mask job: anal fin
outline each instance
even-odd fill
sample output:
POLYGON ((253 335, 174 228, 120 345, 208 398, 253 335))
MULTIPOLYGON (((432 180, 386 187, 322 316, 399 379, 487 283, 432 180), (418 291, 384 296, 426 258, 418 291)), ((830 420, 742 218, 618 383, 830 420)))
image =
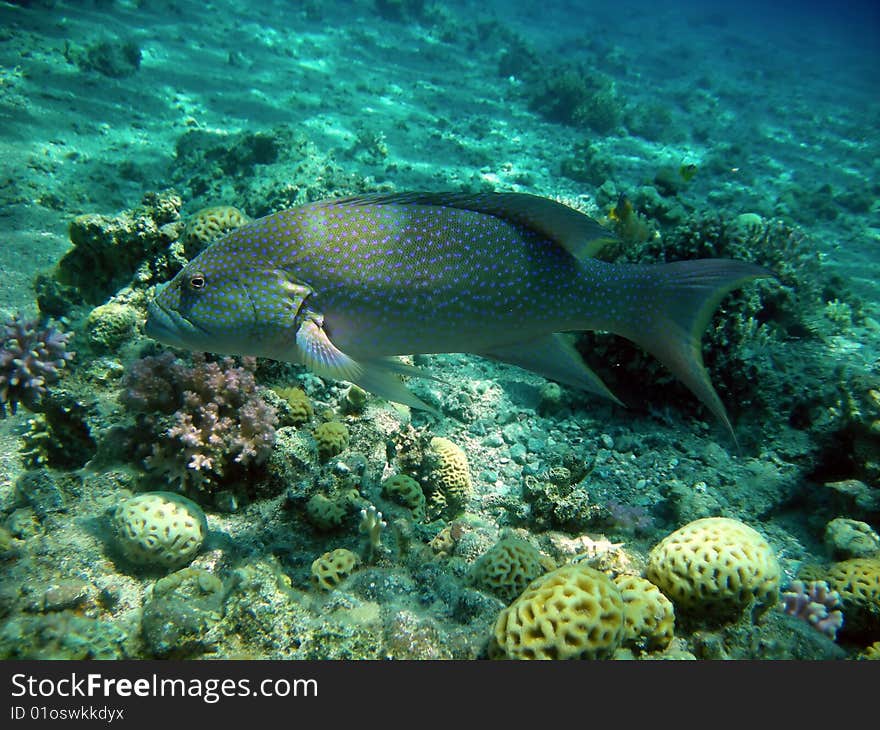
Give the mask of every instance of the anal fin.
POLYGON ((488 352, 480 353, 486 357, 513 364, 569 386, 589 391, 609 399, 621 406, 623 404, 585 363, 566 336, 556 333, 503 347, 497 347, 488 352))
POLYGON ((396 361, 383 360, 363 362, 361 371, 356 380, 352 381, 364 389, 384 399, 429 412, 437 417, 441 415, 437 410, 420 399, 408 389, 395 373, 403 372, 409 375, 419 377, 432 377, 417 368, 405 365, 396 361))

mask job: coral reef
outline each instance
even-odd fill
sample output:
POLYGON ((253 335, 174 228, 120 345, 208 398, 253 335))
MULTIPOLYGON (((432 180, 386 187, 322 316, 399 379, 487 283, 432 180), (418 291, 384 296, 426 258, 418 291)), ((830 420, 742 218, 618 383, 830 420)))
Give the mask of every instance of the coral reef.
POLYGON ((312 496, 305 505, 305 517, 312 526, 321 531, 330 531, 341 526, 345 518, 351 512, 351 502, 350 498, 332 499, 321 492, 312 496))
MULTIPOLYGON (((617 260, 650 263, 700 258, 731 258, 755 262, 768 268, 779 277, 778 282, 766 281, 726 297, 723 316, 716 314, 702 339, 704 359, 712 381, 734 420, 747 411, 755 423, 766 414, 773 414, 772 424, 789 423, 801 429, 819 421, 816 406, 836 401, 840 393, 826 383, 829 366, 813 339, 829 293, 845 297, 840 285, 822 267, 814 244, 802 229, 780 220, 761 220, 760 225, 740 226, 723 215, 689 214, 684 221, 664 224, 659 234, 608 249, 617 260)), ((611 390, 629 404, 652 403, 656 409, 666 402, 692 402, 660 364, 624 339, 590 331, 579 336, 577 347, 611 390), (663 387, 646 387, 647 378, 663 387)), ((646 213, 649 225, 666 214, 651 207, 642 193, 633 197, 635 209, 628 219, 646 213)))
POLYGON ((193 214, 187 219, 183 234, 184 250, 186 257, 191 259, 197 255, 208 245, 230 231, 242 226, 250 220, 244 213, 234 206, 214 206, 201 209, 193 214))
POLYGON ((810 565, 803 565, 798 575, 801 580, 809 581, 824 580, 830 589, 838 594, 845 619, 841 632, 843 636, 858 639, 876 640, 880 633, 880 556, 871 558, 854 558, 836 563, 827 568, 810 565))
POLYGON ((185 568, 155 581, 146 598, 141 621, 141 629, 149 654, 155 657, 179 659, 196 658, 214 651, 223 639, 223 633, 220 626, 227 592, 221 580, 209 571, 193 568, 185 568))
POLYGON ((426 513, 426 499, 422 488, 414 478, 404 474, 394 474, 383 481, 381 486, 383 495, 410 509, 415 520, 423 520, 426 513))
POLYGON ((285 402, 286 407, 279 415, 283 425, 300 425, 308 422, 312 418, 314 411, 311 401, 304 391, 300 388, 282 387, 274 388, 274 392, 285 402))
POLYGON ((427 504, 428 518, 435 519, 441 516, 448 519, 462 510, 471 493, 472 485, 467 456, 462 448, 445 437, 433 437, 431 441, 422 467, 425 478, 423 483, 428 489, 427 504))
POLYGON ((590 503, 589 496, 581 481, 585 471, 572 464, 576 468, 575 472, 564 466, 554 466, 538 475, 527 474, 523 481, 523 498, 530 508, 527 518, 530 523, 540 527, 558 528, 575 532, 584 529, 597 515, 600 508, 590 503))
POLYGON ((106 660, 127 658, 126 644, 129 632, 114 623, 81 615, 73 609, 41 615, 20 615, 5 623, 0 630, 0 658, 6 659, 79 660, 89 659, 106 660))
MULTIPOLYGON (((0 659, 430 659, 524 658, 681 659, 875 659, 880 656, 877 563, 880 558, 880 316, 876 268, 878 137, 865 131, 874 86, 849 38, 845 49, 805 33, 816 72, 790 95, 797 40, 766 50, 760 27, 670 13, 656 17, 574 3, 496 8, 406 0, 292 4, 284 25, 260 4, 218 2, 206 23, 204 9, 135 2, 13 2, 0 35, 1 144, 9 172, 0 177, 0 209, 5 220, 3 316, 24 311, 5 325, 0 360, 0 659), (143 330, 146 307, 158 287, 207 246, 250 219, 321 198, 409 190, 526 192, 553 198, 592 217, 617 236, 597 254, 602 261, 644 264, 718 256, 758 263, 777 274, 724 297, 705 334, 705 365, 735 425, 739 449, 704 418, 704 409, 648 355, 603 331, 572 335, 582 355, 628 409, 490 358, 463 353, 414 355, 412 363, 432 376, 408 383, 437 413, 397 407, 355 386, 314 375, 297 363, 163 352, 143 330), (840 48, 841 68, 826 62, 828 48, 840 48)), ((332 307, 332 293, 320 290, 308 305, 332 307)))
POLYGON ((830 521, 826 526, 824 537, 825 545, 834 559, 841 560, 851 558, 861 558, 870 557, 876 554, 880 554, 880 537, 869 524, 857 520, 845 518, 837 518, 830 521))
POLYGON ((387 526, 387 522, 383 518, 382 512, 378 511, 374 505, 369 505, 368 507, 360 510, 360 520, 358 530, 367 537, 366 546, 366 558, 367 562, 372 562, 375 556, 382 548, 381 540, 383 532, 387 526))
POLYGON ((602 74, 575 67, 544 69, 544 74, 534 77, 529 88, 529 106, 550 120, 575 126, 585 126, 600 134, 610 134, 623 122, 624 106, 616 90, 613 80, 602 74))
POLYGON ((104 353, 117 352, 128 342, 133 339, 138 326, 139 314, 138 310, 132 305, 114 301, 110 301, 91 310, 86 320, 86 330, 89 343, 96 351, 104 353))
POLYGON ((135 40, 100 40, 83 49, 74 48, 68 41, 65 45, 64 54, 68 62, 75 63, 82 71, 94 71, 110 78, 124 78, 132 75, 139 69, 142 58, 142 50, 135 40))
POLYGON ((320 424, 315 428, 313 433, 317 443, 319 454, 325 459, 335 456, 341 453, 348 445, 350 437, 349 431, 346 425, 339 421, 329 421, 320 424))
POLYGON ((39 410, 48 385, 56 382, 66 366, 74 357, 75 353, 66 348, 73 333, 65 333, 51 326, 43 325, 20 314, 5 321, 2 326, 2 344, 0 348, 0 417, 5 417, 7 406, 14 414, 19 404, 32 411, 39 410))
POLYGON ((371 180, 341 167, 336 160, 326 155, 304 135, 285 125, 266 130, 231 134, 219 130, 192 129, 180 136, 175 143, 175 164, 171 172, 172 180, 196 205, 208 206, 218 200, 235 200, 239 208, 259 217, 281 209, 326 198, 374 191, 380 188, 371 180))
POLYGON ((111 217, 103 215, 89 214, 76 217, 69 225, 69 235, 74 248, 63 257, 50 277, 38 283, 38 301, 42 311, 54 314, 66 313, 70 305, 63 302, 65 297, 52 289, 52 279, 63 287, 73 287, 88 304, 103 305, 107 297, 129 282, 142 266, 147 268, 138 274, 142 280, 156 279, 161 280, 181 265, 170 258, 169 244, 178 238, 181 200, 173 191, 160 193, 147 193, 139 206, 111 217))

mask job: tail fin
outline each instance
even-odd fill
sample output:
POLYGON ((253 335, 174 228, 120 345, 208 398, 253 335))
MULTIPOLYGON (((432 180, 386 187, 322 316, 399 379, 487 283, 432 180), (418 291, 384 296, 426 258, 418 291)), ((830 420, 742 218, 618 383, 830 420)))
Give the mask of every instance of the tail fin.
POLYGON ((650 267, 655 270, 651 288, 655 294, 653 320, 648 327, 640 328, 629 326, 615 327, 613 331, 630 339, 652 354, 672 371, 724 425, 736 442, 732 426, 725 409, 712 384, 703 363, 701 348, 701 337, 719 303, 726 294, 752 280, 760 278, 775 277, 771 271, 751 263, 724 259, 705 259, 679 262, 650 267))

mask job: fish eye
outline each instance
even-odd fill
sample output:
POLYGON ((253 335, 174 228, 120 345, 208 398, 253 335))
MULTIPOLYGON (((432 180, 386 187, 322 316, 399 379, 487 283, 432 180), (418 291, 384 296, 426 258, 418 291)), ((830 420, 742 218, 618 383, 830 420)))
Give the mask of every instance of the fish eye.
POLYGON ((189 288, 192 290, 199 290, 204 288, 206 282, 204 274, 200 273, 195 273, 190 277, 189 282, 189 288))

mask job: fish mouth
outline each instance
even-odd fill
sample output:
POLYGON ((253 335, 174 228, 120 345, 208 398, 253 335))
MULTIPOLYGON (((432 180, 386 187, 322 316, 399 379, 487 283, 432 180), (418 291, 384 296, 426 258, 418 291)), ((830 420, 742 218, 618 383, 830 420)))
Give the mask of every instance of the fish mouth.
POLYGON ((177 313, 162 306, 155 298, 148 305, 146 322, 144 328, 144 334, 168 346, 186 349, 191 349, 194 342, 203 340, 207 333, 202 331, 177 313))

